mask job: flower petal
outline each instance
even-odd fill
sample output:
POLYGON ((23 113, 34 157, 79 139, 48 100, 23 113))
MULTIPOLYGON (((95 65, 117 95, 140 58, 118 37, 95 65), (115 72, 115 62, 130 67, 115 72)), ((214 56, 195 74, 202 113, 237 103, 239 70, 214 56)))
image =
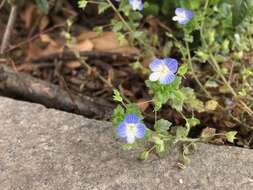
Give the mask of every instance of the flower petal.
POLYGON ((134 143, 135 139, 135 135, 132 133, 128 133, 126 139, 127 137, 127 143, 130 144, 134 143))
POLYGON ((179 24, 184 25, 188 23, 189 21, 189 19, 181 19, 181 17, 178 21, 179 24))
POLYGON ((193 17, 193 12, 189 10, 182 8, 176 8, 175 13, 177 15, 172 18, 173 21, 178 21, 178 23, 184 25, 188 23, 193 17))
POLYGON ((193 17, 193 12, 189 10, 185 10, 185 14, 188 19, 191 20, 193 17))
POLYGON ((160 78, 160 74, 157 72, 152 73, 149 77, 149 80, 152 81, 156 81, 160 78))
POLYGON ((169 84, 175 80, 175 75, 171 73, 172 74, 169 74, 161 78, 160 79, 160 83, 165 85, 169 84))
POLYGON ((140 139, 144 138, 144 137, 146 133, 146 128, 144 124, 140 123, 138 125, 137 123, 137 128, 136 135, 135 136, 140 139))
POLYGON ((185 9, 181 8, 176 8, 175 13, 177 15, 179 15, 184 14, 185 9))
POLYGON ((123 138, 125 138, 127 136, 126 131, 126 125, 123 121, 118 127, 116 132, 118 136, 118 137, 123 138))
POLYGON ((124 122, 127 124, 134 124, 139 123, 140 119, 141 121, 140 117, 139 117, 135 114, 129 114, 125 117, 124 122))
POLYGON ((178 61, 176 59, 170 58, 166 58, 163 60, 164 62, 172 73, 176 73, 178 68, 178 61))
POLYGON ((150 64, 149 67, 152 71, 158 71, 159 68, 162 63, 162 60, 158 59, 159 58, 154 58, 150 64))
POLYGON ((177 21, 181 19, 179 18, 181 17, 176 16, 172 17, 172 19, 173 21, 177 21))
POLYGON ((129 2, 133 10, 137 10, 141 11, 143 9, 143 5, 142 0, 129 0, 129 2))

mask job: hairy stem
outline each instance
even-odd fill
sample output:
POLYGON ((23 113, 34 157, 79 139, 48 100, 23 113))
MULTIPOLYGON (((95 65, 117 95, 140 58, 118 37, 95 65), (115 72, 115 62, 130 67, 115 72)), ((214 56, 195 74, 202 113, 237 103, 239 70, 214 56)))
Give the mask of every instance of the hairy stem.
POLYGON ((13 29, 13 26, 15 22, 17 14, 17 5, 13 5, 11 9, 10 15, 8 21, 7 25, 3 38, 0 51, 0 54, 3 54, 9 43, 10 38, 12 29, 13 29))

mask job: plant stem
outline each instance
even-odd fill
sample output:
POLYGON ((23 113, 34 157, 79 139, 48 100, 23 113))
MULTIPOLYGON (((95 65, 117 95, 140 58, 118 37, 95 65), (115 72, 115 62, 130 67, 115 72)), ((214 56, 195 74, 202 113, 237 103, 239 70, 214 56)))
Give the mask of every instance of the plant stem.
POLYGON ((13 5, 11 9, 10 15, 8 21, 6 29, 4 35, 2 39, 1 49, 0 50, 0 54, 3 54, 8 45, 10 39, 12 28, 13 30, 13 26, 15 22, 17 14, 17 10, 18 6, 17 5, 13 5))
POLYGON ((209 0, 206 0, 204 7, 203 17, 200 28, 200 33, 202 42, 205 48, 206 46, 207 48, 207 43, 206 42, 203 34, 204 32, 204 28, 205 18, 207 11, 208 6, 209 4, 209 0))
MULTIPOLYGON (((210 57, 213 64, 216 69, 217 72, 219 76, 230 91, 234 97, 237 97, 237 94, 230 84, 224 76, 221 71, 221 69, 219 65, 215 59, 212 53, 210 53, 210 57)), ((248 107, 246 103, 241 100, 239 100, 240 104, 242 105, 244 110, 251 116, 253 117, 253 112, 250 107, 248 107)))
POLYGON ((208 97, 208 98, 212 98, 209 92, 207 91, 198 78, 194 70, 191 57, 189 46, 187 41, 186 44, 186 45, 188 57, 188 61, 190 68, 191 71, 194 78, 202 90, 208 97))
MULTIPOLYGON (((236 97, 237 95, 237 94, 230 84, 227 80, 222 73, 219 65, 215 59, 212 53, 210 51, 209 53, 210 57, 212 62, 209 62, 217 73, 218 73, 219 76, 230 91, 232 94, 232 95, 236 97)), ((204 8, 203 19, 201 23, 200 33, 202 42, 205 48, 207 48, 207 44, 204 37, 204 28, 205 18, 207 10, 209 4, 209 0, 206 0, 206 2, 204 8)), ((248 107, 246 103, 241 100, 240 99, 240 104, 242 105, 244 110, 251 116, 253 117, 253 112, 250 107, 248 107)), ((189 50, 188 46, 187 49, 188 50, 189 50)), ((197 81, 196 79, 197 83, 200 83, 197 81)))
MULTIPOLYGON (((130 33, 134 33, 134 31, 122 16, 118 10, 111 1, 112 0, 106 0, 108 3, 112 8, 119 18, 123 23, 129 31, 130 33)), ((147 44, 140 38, 136 38, 137 42, 138 40, 140 44, 144 45, 153 57, 155 56, 152 50, 153 48, 147 44)))

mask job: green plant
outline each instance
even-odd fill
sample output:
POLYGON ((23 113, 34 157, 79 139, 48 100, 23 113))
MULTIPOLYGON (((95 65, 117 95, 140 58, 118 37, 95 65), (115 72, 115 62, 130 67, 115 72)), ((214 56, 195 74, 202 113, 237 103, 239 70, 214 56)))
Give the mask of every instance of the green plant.
MULTIPOLYGON (((230 95, 225 98, 233 101, 234 106, 238 106, 244 111, 239 115, 233 115, 233 111, 229 110, 228 115, 230 119, 239 125, 249 129, 251 127, 244 118, 253 118, 252 104, 252 88, 250 84, 253 75, 252 66, 238 66, 236 62, 240 62, 245 54, 252 49, 253 45, 251 35, 253 32, 250 28, 252 21, 249 16, 252 14, 252 1, 248 0, 233 1, 221 0, 196 0, 162 1, 158 2, 149 0, 144 2, 142 11, 136 11, 132 6, 131 1, 125 0, 114 2, 110 0, 91 1, 79 0, 79 6, 84 9, 87 3, 96 3, 100 14, 109 8, 116 13, 116 17, 111 20, 112 30, 117 34, 119 41, 123 40, 127 40, 134 46, 138 46, 142 51, 145 56, 160 57, 167 57, 172 55, 176 55, 181 58, 178 70, 173 69, 179 65, 170 60, 166 62, 167 58, 162 59, 154 58, 150 67, 152 73, 146 83, 153 98, 149 101, 154 104, 154 131, 147 129, 144 141, 136 141, 126 144, 125 148, 129 149, 146 143, 147 147, 141 154, 140 159, 146 160, 151 151, 156 152, 159 156, 163 156, 167 153, 177 144, 183 144, 184 149, 183 154, 185 162, 187 160, 186 156, 195 143, 199 141, 206 141, 215 136, 222 135, 226 137, 229 142, 233 142, 237 133, 233 131, 223 134, 218 134, 196 138, 190 138, 189 133, 191 129, 202 122, 202 121, 195 117, 194 113, 207 112, 214 110, 218 107, 222 112, 227 114, 227 107, 221 102, 222 100, 216 97, 212 88, 219 88, 220 93, 224 93, 230 95), (141 21, 149 14, 156 15, 171 16, 170 24, 176 26, 178 32, 173 32, 166 24, 158 23, 159 27, 163 28, 165 43, 160 42, 157 34, 155 38, 143 30, 141 26, 141 21), (176 125, 162 118, 158 118, 158 113, 164 105, 169 105, 181 115, 184 120, 184 124, 176 125), (229 70, 223 64, 228 59, 233 60, 234 67, 243 68, 239 73, 238 81, 242 79, 243 83, 236 83, 230 79, 234 72, 229 70), (189 86, 183 85, 182 79, 192 76, 199 88, 195 87, 195 91, 189 86), (196 68, 204 65, 208 70, 208 76, 203 77, 203 74, 196 68), (165 46, 169 43, 170 48, 161 51, 158 47, 165 46), (195 92, 197 91, 202 95, 201 101, 199 97, 195 92), (155 62, 158 65, 156 69, 152 66, 155 62), (176 24, 171 20, 178 21, 179 24, 176 24), (203 104, 206 99, 209 104, 203 104), (175 8, 177 8, 173 18, 175 8), (168 79, 163 80, 164 76, 168 79)), ((143 118, 142 114, 139 110, 137 104, 130 103, 123 98, 118 90, 114 90, 114 100, 121 104, 114 110, 113 117, 114 133, 117 137, 117 130, 129 114, 134 114, 138 117, 143 118)), ((137 135, 138 129, 137 123, 136 126, 131 125, 131 134, 137 135)), ((128 123, 123 129, 127 131, 118 136, 123 137, 127 137, 128 123)))

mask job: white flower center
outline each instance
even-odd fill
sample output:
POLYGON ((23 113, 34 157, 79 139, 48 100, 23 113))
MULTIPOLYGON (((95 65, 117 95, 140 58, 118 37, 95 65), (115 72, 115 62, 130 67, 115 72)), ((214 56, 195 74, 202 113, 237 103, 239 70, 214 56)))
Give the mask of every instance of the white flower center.
POLYGON ((131 124, 127 125, 127 126, 126 130, 127 134, 134 134, 135 136, 136 130, 137 130, 136 125, 132 124, 131 124))
POLYGON ((164 63, 160 65, 157 72, 159 72, 160 76, 163 77, 164 77, 171 73, 170 69, 169 69, 164 63))
POLYGON ((182 12, 177 14, 177 16, 181 19, 187 19, 187 15, 186 17, 185 11, 182 12))
POLYGON ((133 10, 137 10, 139 7, 139 1, 138 0, 134 0, 132 4, 132 6, 133 10))
POLYGON ((134 143, 137 130, 137 129, 136 125, 132 124, 128 124, 126 128, 127 143, 128 142, 130 144, 134 143))

